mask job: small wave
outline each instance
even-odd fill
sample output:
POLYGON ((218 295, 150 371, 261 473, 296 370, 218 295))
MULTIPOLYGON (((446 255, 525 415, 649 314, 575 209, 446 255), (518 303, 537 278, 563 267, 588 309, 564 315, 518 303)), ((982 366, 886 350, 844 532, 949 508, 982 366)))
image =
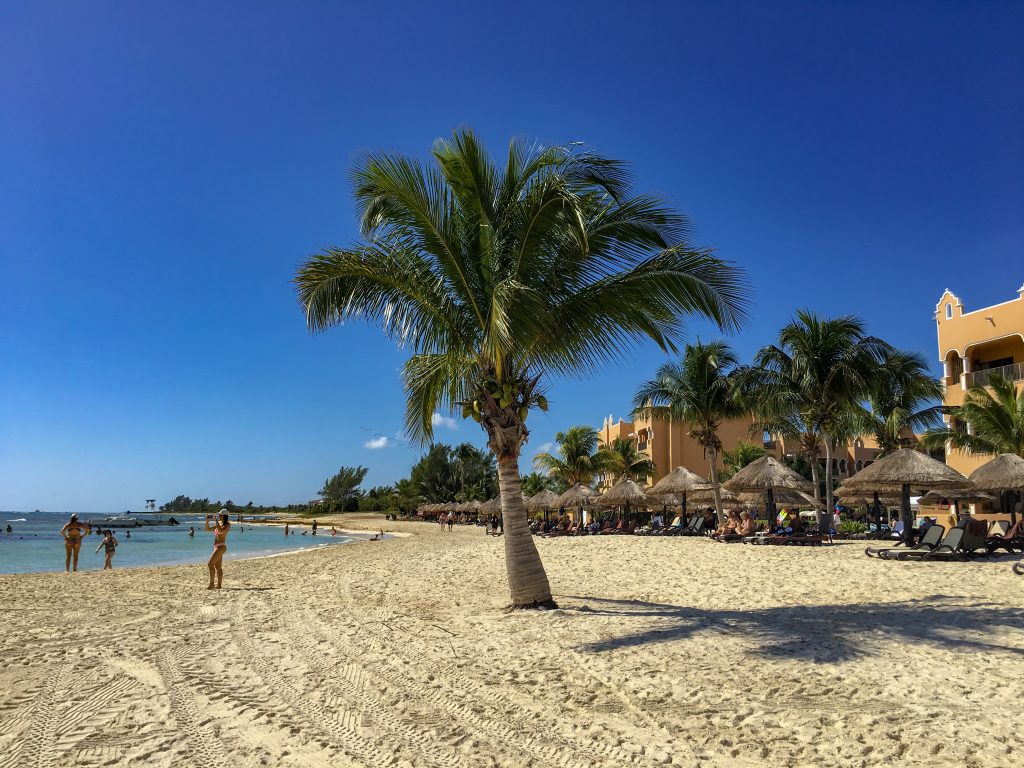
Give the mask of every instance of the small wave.
POLYGON ((28 520, 25 518, 18 518, 16 519, 9 519, 5 521, 7 522, 25 522, 28 520))

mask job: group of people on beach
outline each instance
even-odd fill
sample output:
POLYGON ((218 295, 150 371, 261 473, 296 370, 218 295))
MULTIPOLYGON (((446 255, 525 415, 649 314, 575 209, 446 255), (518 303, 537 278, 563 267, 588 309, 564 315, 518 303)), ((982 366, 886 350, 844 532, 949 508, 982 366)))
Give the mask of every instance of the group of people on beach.
MULTIPOLYGON (((217 517, 206 515, 205 529, 214 533, 213 552, 208 562, 209 576, 209 589, 221 588, 223 577, 223 557, 227 550, 226 540, 231 527, 227 510, 222 509, 217 517)), ((84 537, 92 534, 92 526, 80 521, 77 514, 72 514, 69 520, 59 531, 64 540, 66 555, 66 572, 77 572, 80 551, 84 537)), ((105 556, 103 570, 113 570, 113 558, 119 543, 112 530, 107 529, 102 532, 104 537, 95 552, 104 549, 105 556)), ((194 536, 194 527, 188 534, 194 536)), ((126 537, 130 537, 130 532, 126 532, 126 537)))

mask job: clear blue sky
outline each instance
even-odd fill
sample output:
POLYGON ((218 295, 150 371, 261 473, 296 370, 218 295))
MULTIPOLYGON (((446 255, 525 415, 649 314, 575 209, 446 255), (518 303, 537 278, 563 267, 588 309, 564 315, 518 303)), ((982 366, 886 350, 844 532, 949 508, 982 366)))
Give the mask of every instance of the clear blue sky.
MULTIPOLYGON (((515 3, 500 11, 491 3, 28 2, 0 6, 0 509, 119 510, 179 494, 268 503, 306 500, 339 465, 365 463, 374 485, 401 478, 419 452, 394 440, 401 423, 402 396, 396 372, 404 357, 372 327, 352 326, 309 337, 289 282, 299 261, 325 245, 350 243, 357 235, 346 173, 354 156, 372 148, 424 153, 434 139, 463 124, 476 128, 496 151, 514 134, 551 142, 580 141, 634 165, 638 189, 661 193, 694 218, 699 240, 746 267, 757 296, 751 324, 732 343, 747 358, 802 305, 827 313, 858 313, 889 342, 937 357, 932 312, 947 285, 972 308, 1010 299, 1024 279, 1024 9, 1022 3, 515 3), (374 451, 363 444, 382 434, 390 444, 374 451)), ((523 464, 561 427, 624 414, 633 389, 663 358, 649 348, 588 380, 556 382, 549 416, 535 417, 523 464)), ((441 440, 484 442, 475 423, 437 431, 441 440)), ((705 324, 693 323, 691 335, 715 336, 705 324)))

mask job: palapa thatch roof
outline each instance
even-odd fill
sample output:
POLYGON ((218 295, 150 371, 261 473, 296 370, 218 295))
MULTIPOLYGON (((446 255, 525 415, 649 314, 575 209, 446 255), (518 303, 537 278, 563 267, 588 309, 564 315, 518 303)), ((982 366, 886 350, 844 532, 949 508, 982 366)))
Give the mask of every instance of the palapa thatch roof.
POLYGON ((544 489, 533 496, 526 499, 525 503, 527 510, 532 512, 555 509, 559 509, 559 495, 547 489, 544 489))
MULTIPOLYGON (((793 507, 814 508, 822 505, 821 502, 817 502, 811 497, 801 491, 789 488, 773 488, 772 492, 776 507, 793 507)), ((746 504, 752 506, 763 506, 767 504, 767 490, 757 492, 747 492, 739 494, 739 499, 746 504)))
POLYGON ((479 512, 488 515, 501 513, 501 500, 499 495, 482 503, 479 512))
POLYGON ((595 501, 604 506, 616 506, 628 504, 633 505, 643 505, 647 503, 647 495, 641 487, 632 479, 625 477, 610 488, 595 501))
MULTIPOLYGON (((835 490, 836 497, 841 499, 842 506, 850 506, 869 505, 874 503, 874 494, 861 491, 850 491, 842 493, 845 488, 841 487, 835 490)), ((894 507, 900 505, 900 497, 893 494, 883 493, 878 495, 880 504, 885 507, 894 507)))
POLYGON ((576 484, 558 497, 557 506, 569 508, 582 506, 586 504, 592 504, 596 498, 600 496, 599 492, 587 486, 580 484, 576 484))
MULTIPOLYGON (((705 508, 713 508, 715 504, 713 489, 710 485, 708 487, 696 490, 687 494, 687 499, 688 507, 705 508)), ((720 500, 724 509, 741 509, 746 505, 739 496, 724 488, 720 488, 720 500)))
POLYGON ((758 492, 771 488, 776 490, 786 488, 800 491, 813 492, 813 484, 787 466, 771 456, 765 456, 758 459, 739 470, 734 476, 724 483, 723 487, 736 493, 758 492))
POLYGON ((846 481, 837 492, 840 496, 879 491, 900 492, 904 484, 910 485, 911 489, 926 492, 933 489, 944 489, 951 488, 968 489, 972 487, 969 480, 945 464, 915 450, 906 448, 881 457, 846 481))
POLYGON ((1024 459, 1015 454, 1000 454, 974 471, 968 478, 977 489, 993 493, 999 493, 1010 490, 1019 491, 1024 490, 1024 459))
POLYGON ((994 497, 987 493, 982 491, 971 489, 950 489, 946 490, 931 491, 920 498, 918 503, 926 505, 943 505, 943 501, 956 502, 980 502, 995 501, 994 497))
POLYGON ((679 466, 660 480, 651 488, 646 491, 649 496, 653 496, 686 493, 711 487, 706 479, 684 467, 679 466))

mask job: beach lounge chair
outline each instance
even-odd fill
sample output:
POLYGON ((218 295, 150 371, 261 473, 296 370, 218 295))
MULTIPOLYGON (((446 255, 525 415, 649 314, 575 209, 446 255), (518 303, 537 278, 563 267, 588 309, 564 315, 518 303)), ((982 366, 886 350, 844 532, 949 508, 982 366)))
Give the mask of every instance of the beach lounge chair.
POLYGON ((1004 549, 1009 553, 1013 553, 1015 549, 1024 552, 1024 524, 1019 521, 1008 529, 1004 530, 1001 528, 997 529, 1003 532, 993 535, 990 528, 990 534, 986 538, 986 546, 989 553, 1004 549))
POLYGON ((692 522, 690 527, 689 527, 677 535, 690 536, 699 536, 704 535, 704 517, 696 517, 692 522))
POLYGON ((965 532, 963 526, 957 526, 949 531, 938 545, 929 550, 909 549, 898 551, 894 548, 890 550, 884 550, 878 554, 884 560, 910 560, 908 561, 939 559, 950 556, 961 554, 963 550, 965 532))
POLYGON ((906 552, 913 551, 930 551, 940 544, 945 530, 944 526, 936 524, 929 527, 919 543, 915 547, 905 548, 899 545, 895 547, 879 548, 875 548, 869 547, 865 549, 865 554, 872 557, 884 558, 883 552, 889 552, 902 551, 906 552))

